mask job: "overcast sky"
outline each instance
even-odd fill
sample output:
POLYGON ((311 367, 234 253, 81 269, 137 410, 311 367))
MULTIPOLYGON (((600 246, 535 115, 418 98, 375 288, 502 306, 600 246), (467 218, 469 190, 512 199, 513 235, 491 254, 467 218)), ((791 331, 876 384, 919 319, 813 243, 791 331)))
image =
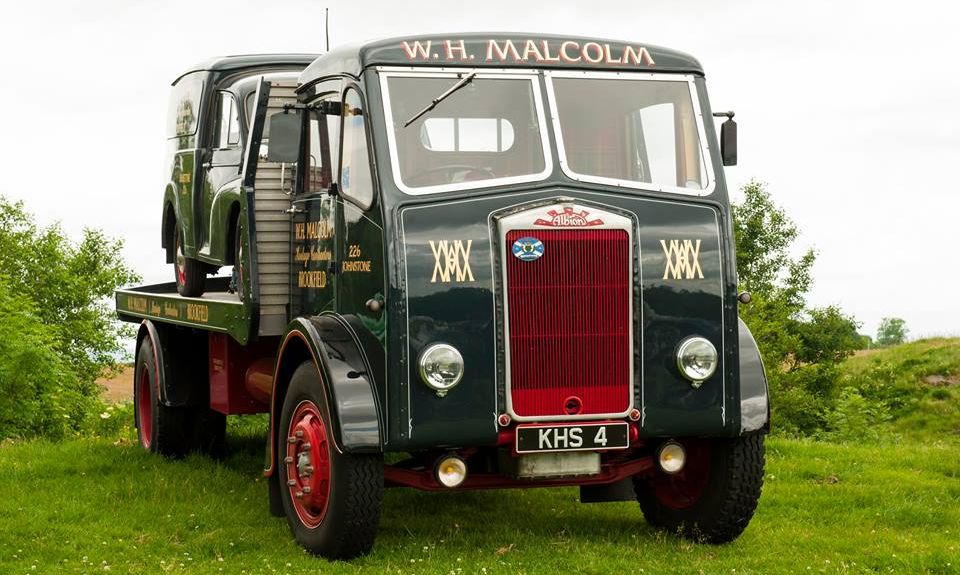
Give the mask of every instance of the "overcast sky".
MULTIPOLYGON (((739 126, 739 166, 726 169, 732 191, 754 177, 763 182, 804 232, 797 249, 814 246, 818 253, 811 304, 837 304, 863 322, 862 332, 874 335, 881 316, 902 316, 914 336, 960 334, 960 266, 958 260, 960 138, 957 9, 947 2, 729 1, 435 2, 331 2, 331 45, 378 37, 454 31, 522 31, 606 37, 675 48, 694 54, 704 65, 713 109, 735 109, 739 126)), ((214 55, 266 52, 318 52, 324 49, 323 2, 87 0, 83 2, 6 2, 1 23, 3 136, 0 140, 0 194, 23 201, 43 224, 59 221, 71 236, 78 237, 84 227, 100 228, 126 242, 125 255, 147 282, 168 281, 173 278, 159 245, 165 145, 164 126, 170 82, 187 66, 214 55)))

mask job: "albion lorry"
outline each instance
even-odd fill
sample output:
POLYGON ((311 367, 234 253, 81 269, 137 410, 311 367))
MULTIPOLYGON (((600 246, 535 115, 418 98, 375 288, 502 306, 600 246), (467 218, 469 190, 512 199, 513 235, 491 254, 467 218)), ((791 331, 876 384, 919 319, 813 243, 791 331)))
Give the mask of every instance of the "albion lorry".
POLYGON ((332 559, 356 557, 371 550, 378 529, 383 489, 400 486, 432 491, 578 486, 582 503, 634 500, 649 524, 714 544, 733 540, 747 527, 760 497, 769 414, 767 385, 757 345, 737 313, 749 294, 738 294, 731 213, 722 166, 736 163, 736 127, 731 114, 711 111, 701 64, 687 54, 634 42, 522 34, 464 34, 381 40, 314 55, 233 56, 205 62, 185 72, 173 84, 168 125, 169 172, 162 203, 161 242, 176 281, 116 291, 118 317, 139 324, 134 387, 138 435, 141 447, 167 456, 222 449, 226 414, 269 413, 265 468, 271 513, 285 517, 296 540, 313 553, 332 559), (222 267, 233 273, 208 278, 222 267))

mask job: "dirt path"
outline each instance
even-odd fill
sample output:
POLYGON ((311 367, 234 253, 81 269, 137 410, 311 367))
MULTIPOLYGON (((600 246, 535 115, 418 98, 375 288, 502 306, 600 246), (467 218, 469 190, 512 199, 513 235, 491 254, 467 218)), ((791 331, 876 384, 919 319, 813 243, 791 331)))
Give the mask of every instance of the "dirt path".
POLYGON ((124 367, 123 370, 114 377, 109 379, 101 378, 96 382, 103 387, 103 398, 108 401, 116 403, 133 400, 133 386, 134 372, 132 367, 124 367))

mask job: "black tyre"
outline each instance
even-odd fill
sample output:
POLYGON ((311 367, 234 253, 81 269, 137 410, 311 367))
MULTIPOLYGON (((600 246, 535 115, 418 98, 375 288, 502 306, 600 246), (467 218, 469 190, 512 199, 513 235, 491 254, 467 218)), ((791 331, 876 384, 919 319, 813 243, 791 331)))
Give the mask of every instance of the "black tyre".
POLYGON ((150 338, 145 338, 141 344, 136 358, 134 385, 135 420, 140 445, 149 451, 171 457, 180 457, 188 451, 188 439, 186 429, 187 409, 164 406, 159 402, 158 389, 158 370, 153 344, 150 338))
POLYGON ((189 424, 190 436, 188 442, 189 449, 215 458, 225 455, 226 415, 206 407, 195 407, 190 410, 189 417, 189 424))
POLYGON ((650 475, 634 478, 634 486, 638 502, 648 523, 655 527, 674 532, 689 538, 710 543, 725 543, 737 538, 744 530, 753 516, 761 493, 764 473, 764 437, 761 433, 732 439, 698 439, 681 441, 686 451, 686 464, 683 470, 674 475, 669 475, 657 468, 650 475))
POLYGON ((328 407, 322 387, 323 383, 316 367, 312 362, 305 362, 295 371, 285 398, 277 431, 277 469, 282 503, 289 527, 297 541, 310 552, 331 559, 348 559, 368 553, 373 546, 379 523, 383 489, 383 455, 361 455, 341 453, 334 444, 328 407))
POLYGON ((244 264, 243 235, 244 232, 241 217, 238 215, 234 228, 235 232, 233 246, 233 269, 230 287, 239 297, 242 301, 244 294, 247 270, 244 264))
POLYGON ((193 258, 186 257, 183 246, 183 232, 178 228, 175 238, 174 268, 177 290, 180 295, 190 297, 196 297, 202 295, 205 290, 206 273, 203 263, 193 258))

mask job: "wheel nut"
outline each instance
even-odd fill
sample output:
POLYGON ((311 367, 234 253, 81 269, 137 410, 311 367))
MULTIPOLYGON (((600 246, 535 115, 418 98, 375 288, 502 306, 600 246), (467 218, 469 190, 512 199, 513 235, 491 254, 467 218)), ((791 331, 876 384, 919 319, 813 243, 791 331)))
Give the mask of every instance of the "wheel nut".
POLYGON ((284 462, 287 464, 289 464, 293 463, 293 458, 292 456, 288 456, 284 458, 284 462))
POLYGON ((304 434, 303 430, 297 430, 295 433, 296 438, 298 438, 298 439, 302 438, 304 434))
POLYGON ((291 436, 287 438, 288 443, 292 444, 296 443, 297 439, 293 436, 291 436))
POLYGON ((287 483, 288 483, 289 486, 295 486, 296 484, 296 480, 292 479, 289 479, 287 483))
POLYGON ((302 493, 306 494, 310 494, 312 490, 311 487, 307 486, 304 486, 302 492, 302 493))
POLYGON ((305 442, 302 447, 304 450, 308 450, 311 449, 312 446, 310 442, 305 442))
POLYGON ((304 495, 304 492, 299 491, 295 493, 295 497, 299 499, 302 499, 304 495))

